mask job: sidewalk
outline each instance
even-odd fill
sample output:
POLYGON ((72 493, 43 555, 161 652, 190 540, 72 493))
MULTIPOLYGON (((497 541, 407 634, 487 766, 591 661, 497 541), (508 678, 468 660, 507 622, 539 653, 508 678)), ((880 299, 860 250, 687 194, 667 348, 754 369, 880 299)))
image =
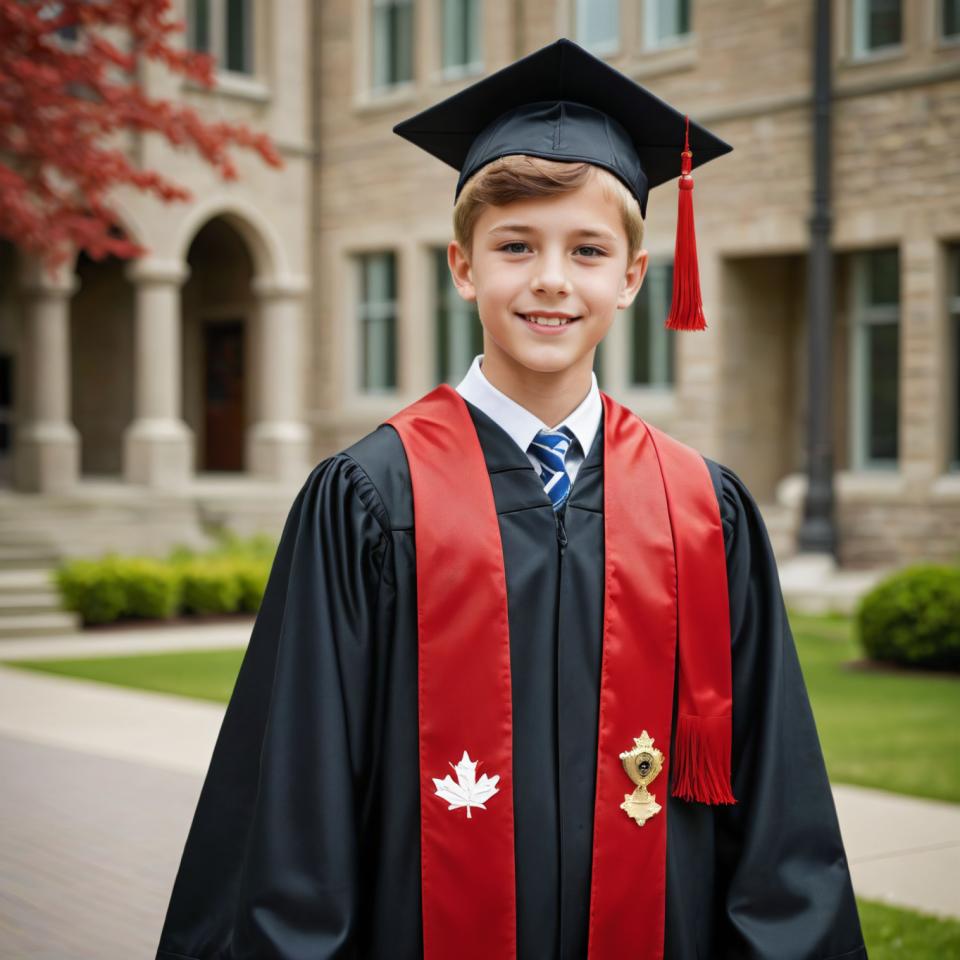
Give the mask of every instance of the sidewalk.
MULTIPOLYGON (((4 770, 5 788, 0 794, 0 818, 18 828, 0 833, 0 920, 11 956, 108 960, 152 955, 182 847, 223 715, 223 707, 183 698, 48 675, 0 666, 0 764, 4 770)), ((929 912, 960 917, 956 879, 960 874, 960 807, 838 784, 834 793, 857 894, 929 912)), ((136 649, 178 649, 243 644, 249 633, 249 626, 184 631, 137 635, 136 649)), ((77 655, 124 650, 132 638, 114 635, 72 640, 28 641, 18 647, 18 656, 62 655, 61 644, 77 655)), ((0 659, 12 656, 9 642, 0 645, 0 659)))
POLYGON ((70 634, 51 637, 27 637, 20 639, 0 639, 0 660, 85 657, 164 652, 195 649, 204 650, 246 646, 255 620, 252 616, 227 622, 190 625, 152 626, 146 628, 108 629, 89 629, 70 634))

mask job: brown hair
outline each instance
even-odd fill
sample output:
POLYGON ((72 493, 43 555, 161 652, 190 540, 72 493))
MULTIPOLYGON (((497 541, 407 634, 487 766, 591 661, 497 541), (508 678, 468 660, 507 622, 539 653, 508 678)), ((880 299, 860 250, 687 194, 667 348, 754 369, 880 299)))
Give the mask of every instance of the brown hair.
POLYGON ((594 176, 598 177, 606 196, 611 196, 619 203, 628 243, 628 265, 642 248, 644 225, 638 202, 622 181, 606 169, 587 162, 558 161, 519 154, 501 157, 484 166, 466 182, 458 198, 453 211, 454 237, 469 256, 471 252, 473 229, 484 207, 488 205, 500 206, 522 199, 553 196, 572 191, 584 185, 594 176))

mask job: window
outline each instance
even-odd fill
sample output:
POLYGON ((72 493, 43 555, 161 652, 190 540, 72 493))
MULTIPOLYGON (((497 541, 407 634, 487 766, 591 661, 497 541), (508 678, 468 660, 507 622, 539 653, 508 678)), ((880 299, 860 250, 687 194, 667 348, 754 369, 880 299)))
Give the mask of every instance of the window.
POLYGON ((214 55, 220 70, 248 75, 254 73, 252 5, 251 0, 190 0, 188 8, 187 33, 187 42, 190 49, 214 55))
POLYGON ((482 27, 482 0, 442 0, 442 65, 445 72, 455 72, 471 68, 480 69, 482 61, 481 45, 482 27))
POLYGON ((359 287, 358 304, 358 315, 360 335, 360 367, 359 376, 361 389, 365 391, 390 390, 396 388, 396 257, 391 251, 361 255, 357 258, 359 287))
POLYGON ((853 305, 851 331, 851 375, 853 427, 852 436, 853 447, 851 460, 856 469, 896 466, 898 454, 899 323, 899 258, 897 249, 864 252, 853 257, 853 305))
POLYGON ((645 46, 651 48, 667 46, 685 39, 690 35, 690 0, 645 0, 644 32, 645 46))
POLYGON ((630 358, 629 381, 631 386, 659 387, 672 385, 674 381, 675 347, 675 332, 666 329, 664 325, 671 305, 673 280, 673 263, 651 264, 631 309, 627 311, 630 340, 629 354, 630 358))
POLYGON ((940 0, 940 31, 942 39, 960 40, 960 0, 940 0))
POLYGON ((575 18, 576 16, 575 31, 577 41, 596 55, 613 54, 619 48, 620 20, 619 0, 576 0, 575 18))
POLYGON ((410 81, 412 77, 413 45, 413 0, 373 0, 372 81, 374 88, 382 88, 410 81))
POLYGON ((13 428, 13 396, 14 390, 13 381, 14 359, 11 354, 0 354, 0 457, 7 457, 11 452, 13 444, 12 440, 13 428))
POLYGON ((604 363, 605 347, 607 340, 606 336, 603 340, 599 341, 595 349, 593 367, 593 371, 597 378, 599 389, 605 389, 606 380, 604 375, 605 361, 604 363))
POLYGON ((862 57, 880 49, 899 45, 902 40, 902 21, 900 0, 853 0, 852 49, 854 57, 862 57))
POLYGON ((948 306, 952 339, 951 360, 952 369, 950 378, 953 392, 951 408, 953 412, 952 435, 952 467, 960 469, 960 244, 949 249, 949 278, 950 290, 948 306))
POLYGON ((462 299, 456 289, 448 268, 446 247, 439 247, 434 251, 436 358, 437 382, 458 383, 466 373, 475 356, 483 351, 483 333, 476 304, 462 299))

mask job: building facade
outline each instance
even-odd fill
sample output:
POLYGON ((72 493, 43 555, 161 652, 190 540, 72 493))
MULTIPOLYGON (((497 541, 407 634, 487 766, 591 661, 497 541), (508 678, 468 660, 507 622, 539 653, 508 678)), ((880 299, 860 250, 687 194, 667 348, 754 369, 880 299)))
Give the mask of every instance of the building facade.
MULTIPOLYGON (((218 56, 217 88, 208 91, 151 64, 141 80, 149 96, 185 102, 210 120, 241 121, 270 134, 285 162, 279 172, 249 153, 235 153, 241 179, 226 183, 207 165, 155 135, 129 137, 128 146, 142 165, 160 170, 192 191, 191 202, 167 204, 133 191, 118 192, 114 201, 127 234, 150 251, 135 261, 79 259, 54 279, 8 244, 0 248, 0 309, 6 402, 2 478, 15 488, 64 495, 88 479, 116 479, 154 489, 184 489, 199 473, 246 472, 265 479, 302 480, 312 452, 304 414, 311 235, 310 198, 313 161, 309 3, 274 4, 211 0, 181 5, 191 44, 218 56)), ((64 42, 81 45, 85 38, 72 34, 64 42)))
MULTIPOLYGON (((193 43, 217 51, 224 67, 217 92, 165 87, 212 115, 243 119, 271 133, 288 163, 283 172, 245 161, 240 182, 222 185, 195 162, 156 142, 141 143, 145 161, 175 174, 196 192, 193 204, 165 207, 123 196, 127 227, 153 251, 141 262, 106 265, 83 261, 58 284, 44 283, 7 248, 0 256, 4 290, 0 311, 24 335, 0 348, 21 375, 4 400, 14 439, 7 457, 7 481, 27 489, 69 489, 104 474, 160 489, 221 472, 296 482, 316 460, 348 444, 442 381, 456 383, 482 345, 477 313, 454 292, 445 265, 456 173, 391 133, 393 124, 559 36, 572 37, 733 144, 734 152, 695 172, 697 236, 707 332, 677 334, 663 329, 670 298, 677 201, 675 181, 650 192, 645 241, 652 265, 632 311, 620 313, 596 359, 600 386, 648 420, 737 471, 754 493, 787 553, 805 488, 807 383, 807 273, 813 161, 813 1, 762 3, 743 0, 346 0, 252 4, 213 1, 185 6, 193 43)), ((841 562, 852 567, 958 559, 960 538, 960 2, 953 0, 840 0, 833 4, 832 240, 835 286, 832 334, 833 443, 841 562)))

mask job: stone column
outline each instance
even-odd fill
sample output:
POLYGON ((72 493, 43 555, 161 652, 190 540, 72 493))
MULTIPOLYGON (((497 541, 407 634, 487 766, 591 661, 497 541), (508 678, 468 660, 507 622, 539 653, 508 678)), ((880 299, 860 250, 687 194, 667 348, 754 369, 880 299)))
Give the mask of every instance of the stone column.
POLYGON ((78 432, 70 421, 71 379, 69 312, 70 298, 80 285, 75 276, 64 267, 52 278, 38 263, 30 261, 21 273, 21 290, 23 298, 23 328, 21 373, 19 377, 21 396, 19 420, 15 430, 14 479, 16 487, 22 490, 49 493, 66 491, 76 484, 79 474, 80 441, 78 432))
POLYGON ((182 418, 182 350, 181 286, 189 274, 189 268, 181 262, 149 260, 138 260, 131 263, 126 274, 136 288, 136 307, 134 349, 134 419, 124 434, 124 472, 128 481, 158 488, 173 488, 185 485, 194 475, 194 435, 182 418))
POLYGON ((946 409, 945 394, 949 392, 949 375, 942 360, 950 355, 948 329, 943 320, 945 298, 942 282, 938 282, 939 241, 923 224, 904 235, 901 244, 901 267, 900 355, 899 468, 909 487, 922 494, 942 471, 948 458, 944 443, 948 432, 944 417, 946 409))
POLYGON ((246 437, 246 461, 248 470, 256 476, 283 481, 296 482, 304 480, 308 469, 309 431, 303 420, 303 369, 308 360, 308 352, 304 347, 302 331, 303 304, 306 284, 293 278, 281 279, 254 278, 253 289, 257 300, 255 342, 257 346, 254 355, 259 368, 253 378, 254 390, 253 420, 246 437))

